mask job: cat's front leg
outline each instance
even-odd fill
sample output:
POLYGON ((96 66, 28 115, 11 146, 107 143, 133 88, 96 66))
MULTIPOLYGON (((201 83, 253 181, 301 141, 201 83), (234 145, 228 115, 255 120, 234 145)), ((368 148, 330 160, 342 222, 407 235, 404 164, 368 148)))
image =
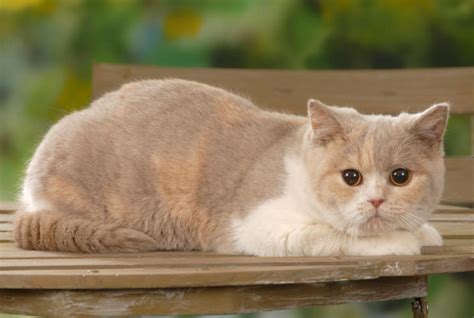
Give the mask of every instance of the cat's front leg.
POLYGON ((388 233, 375 236, 359 237, 344 244, 343 248, 341 250, 344 255, 353 256, 370 256, 393 255, 416 255, 420 254, 421 244, 419 240, 415 234, 407 231, 397 230, 388 233))
POLYGON ((294 223, 286 222, 274 218, 273 220, 265 222, 254 222, 254 220, 246 220, 247 222, 237 223, 233 229, 233 238, 234 246, 231 251, 221 250, 217 250, 221 252, 241 253, 259 256, 309 256, 340 255, 340 246, 339 242, 334 240, 335 232, 331 227, 323 224, 314 224, 303 222, 294 223))
POLYGON ((346 235, 342 233, 337 233, 332 226, 324 224, 307 224, 288 234, 286 241, 286 255, 305 256, 336 256, 341 255, 342 244, 345 240, 346 235))

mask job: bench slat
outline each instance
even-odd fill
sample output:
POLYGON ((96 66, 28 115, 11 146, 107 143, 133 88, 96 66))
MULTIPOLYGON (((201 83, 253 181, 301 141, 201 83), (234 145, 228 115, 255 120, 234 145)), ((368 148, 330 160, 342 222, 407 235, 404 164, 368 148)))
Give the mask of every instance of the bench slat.
POLYGON ((146 290, 83 290, 79 291, 37 290, 0 290, 0 308, 2 312, 50 317, 93 316, 114 316, 167 315, 220 314, 240 313, 306 307, 364 301, 376 301, 426 296, 427 288, 427 282, 426 277, 388 277, 370 280, 350 281, 310 284, 292 284, 280 285, 276 288, 270 285, 252 286, 198 288, 146 290), (53 299, 57 299, 53 306, 45 306, 53 299))
POLYGON ((474 257, 465 255, 424 255, 415 257, 381 257, 380 259, 367 257, 365 261, 354 264, 346 264, 342 261, 340 265, 277 265, 273 266, 261 265, 250 265, 219 267, 206 267, 186 268, 182 267, 166 268, 149 267, 84 269, 36 269, 14 270, 0 270, 0 279, 3 288, 80 289, 125 288, 168 288, 210 286, 232 286, 278 284, 319 282, 370 279, 391 276, 409 276, 439 273, 470 271, 474 269, 474 257))
POLYGON ((309 98, 317 98, 329 104, 340 105, 350 105, 365 113, 381 113, 394 114, 404 111, 417 112, 436 102, 448 101, 452 103, 452 114, 474 114, 474 67, 429 69, 391 70, 349 70, 323 71, 279 70, 186 68, 176 68, 128 65, 96 64, 93 71, 93 97, 97 98, 105 93, 119 88, 123 83, 140 79, 165 78, 180 78, 198 81, 224 88, 251 97, 257 105, 270 107, 273 109, 289 111, 299 114, 306 114, 306 103, 309 98))

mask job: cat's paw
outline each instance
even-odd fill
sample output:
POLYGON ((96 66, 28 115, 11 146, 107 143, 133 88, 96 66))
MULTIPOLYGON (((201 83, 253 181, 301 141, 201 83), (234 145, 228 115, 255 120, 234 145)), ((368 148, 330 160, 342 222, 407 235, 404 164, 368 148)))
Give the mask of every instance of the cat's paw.
POLYGON ((359 238, 356 242, 344 250, 344 254, 354 256, 371 256, 394 255, 419 255, 421 251, 421 245, 415 235, 409 232, 403 231, 396 231, 380 236, 359 238))
POLYGON ((443 244, 443 240, 440 234, 439 233, 434 227, 427 223, 426 223, 422 225, 421 225, 415 233, 414 233, 418 240, 422 246, 442 246, 443 244))

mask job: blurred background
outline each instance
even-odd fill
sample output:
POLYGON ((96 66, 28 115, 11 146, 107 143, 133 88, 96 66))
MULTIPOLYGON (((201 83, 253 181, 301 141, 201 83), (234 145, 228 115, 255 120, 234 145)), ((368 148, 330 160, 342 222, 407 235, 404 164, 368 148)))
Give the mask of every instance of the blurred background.
MULTIPOLYGON (((90 101, 92 64, 98 62, 143 64, 169 66, 249 68, 320 69, 421 68, 430 67, 457 67, 474 65, 474 0, 468 0, 257 0, 145 1, 123 0, 0 0, 0 200, 14 200, 26 162, 49 127, 67 113, 87 106, 90 101)), ((440 275, 430 279, 429 303, 432 317, 473 317, 474 284, 472 275, 440 275)), ((299 310, 242 315, 248 317, 411 317, 409 300, 372 304, 356 304, 299 310)), ((446 152, 450 155, 469 155, 469 117, 455 116, 450 119, 446 142, 446 152)))

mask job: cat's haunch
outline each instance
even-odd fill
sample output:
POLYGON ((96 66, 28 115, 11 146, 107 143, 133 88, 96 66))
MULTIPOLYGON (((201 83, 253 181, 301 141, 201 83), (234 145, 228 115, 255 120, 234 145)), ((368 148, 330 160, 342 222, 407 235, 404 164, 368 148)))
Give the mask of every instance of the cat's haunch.
POLYGON ((426 222, 440 200, 444 182, 443 137, 448 116, 448 104, 437 104, 420 113, 394 116, 361 114, 352 108, 328 106, 317 100, 309 100, 307 118, 262 110, 246 99, 221 89, 190 81, 171 79, 134 82, 103 96, 86 109, 68 115, 51 128, 37 149, 28 167, 21 194, 21 207, 16 216, 14 236, 18 246, 27 249, 52 250, 94 253, 125 252, 143 252, 157 250, 198 250, 268 256, 367 255, 402 255, 419 254, 421 245, 442 245, 440 234, 426 222))

